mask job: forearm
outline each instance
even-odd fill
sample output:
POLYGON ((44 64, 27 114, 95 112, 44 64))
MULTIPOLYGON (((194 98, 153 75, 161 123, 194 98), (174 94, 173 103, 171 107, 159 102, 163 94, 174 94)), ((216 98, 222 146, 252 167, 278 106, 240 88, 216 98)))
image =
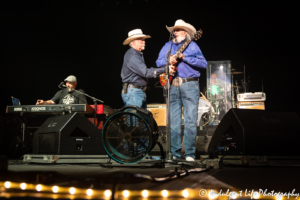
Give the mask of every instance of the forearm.
POLYGON ((51 100, 46 100, 48 101, 44 101, 43 104, 44 105, 49 105, 54 104, 56 103, 51 100))
POLYGON ((131 71, 138 75, 142 77, 148 78, 152 78, 156 76, 154 75, 158 75, 164 72, 165 71, 164 68, 147 68, 147 67, 143 61, 137 57, 133 57, 130 61, 128 67, 131 71))
POLYGON ((151 68, 147 69, 147 71, 145 75, 145 77, 150 78, 156 77, 157 76, 165 72, 165 68, 151 68))

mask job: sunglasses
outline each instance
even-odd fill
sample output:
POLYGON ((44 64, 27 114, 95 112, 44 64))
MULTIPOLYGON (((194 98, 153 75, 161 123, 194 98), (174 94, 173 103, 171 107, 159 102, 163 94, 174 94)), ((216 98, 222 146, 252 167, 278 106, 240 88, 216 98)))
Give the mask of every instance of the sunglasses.
POLYGON ((174 29, 173 31, 175 32, 184 31, 186 30, 182 29, 174 29))

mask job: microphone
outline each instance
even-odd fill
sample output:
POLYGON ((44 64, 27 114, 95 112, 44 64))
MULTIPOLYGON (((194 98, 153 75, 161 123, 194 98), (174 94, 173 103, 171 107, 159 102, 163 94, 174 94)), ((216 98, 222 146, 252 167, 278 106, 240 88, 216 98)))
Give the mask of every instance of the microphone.
POLYGON ((171 35, 172 38, 176 38, 176 34, 175 36, 174 32, 172 32, 171 35))
POLYGON ((64 82, 62 82, 57 86, 60 88, 63 86, 64 86, 64 82))

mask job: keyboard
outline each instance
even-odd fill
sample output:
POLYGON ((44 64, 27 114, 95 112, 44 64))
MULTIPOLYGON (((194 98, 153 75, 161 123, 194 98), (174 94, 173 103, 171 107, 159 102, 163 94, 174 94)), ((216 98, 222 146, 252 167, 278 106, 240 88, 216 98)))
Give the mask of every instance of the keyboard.
MULTIPOLYGON (((67 112, 72 113, 72 112, 76 112, 84 114, 93 114, 95 109, 88 104, 54 104, 52 105, 25 105, 11 106, 7 106, 6 111, 6 113, 21 114, 25 113, 38 114, 62 114, 67 112)), ((114 110, 108 106, 103 105, 101 104, 103 107, 103 109, 98 109, 97 114, 102 114, 109 115, 113 114, 114 110)))

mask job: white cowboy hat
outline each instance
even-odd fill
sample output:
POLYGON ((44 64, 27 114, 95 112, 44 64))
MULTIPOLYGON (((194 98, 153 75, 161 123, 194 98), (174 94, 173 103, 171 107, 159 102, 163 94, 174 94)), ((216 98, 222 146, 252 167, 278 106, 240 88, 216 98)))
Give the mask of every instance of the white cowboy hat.
POLYGON ((180 19, 176 21, 174 26, 172 27, 167 27, 166 25, 166 27, 169 32, 174 32, 172 31, 176 28, 181 28, 188 32, 191 35, 189 36, 193 36, 196 32, 196 29, 191 24, 187 23, 180 19))
POLYGON ((152 37, 148 35, 144 35, 141 29, 135 29, 129 32, 128 33, 128 37, 123 43, 123 45, 127 45, 128 44, 133 40, 137 39, 138 38, 150 38, 152 37))

